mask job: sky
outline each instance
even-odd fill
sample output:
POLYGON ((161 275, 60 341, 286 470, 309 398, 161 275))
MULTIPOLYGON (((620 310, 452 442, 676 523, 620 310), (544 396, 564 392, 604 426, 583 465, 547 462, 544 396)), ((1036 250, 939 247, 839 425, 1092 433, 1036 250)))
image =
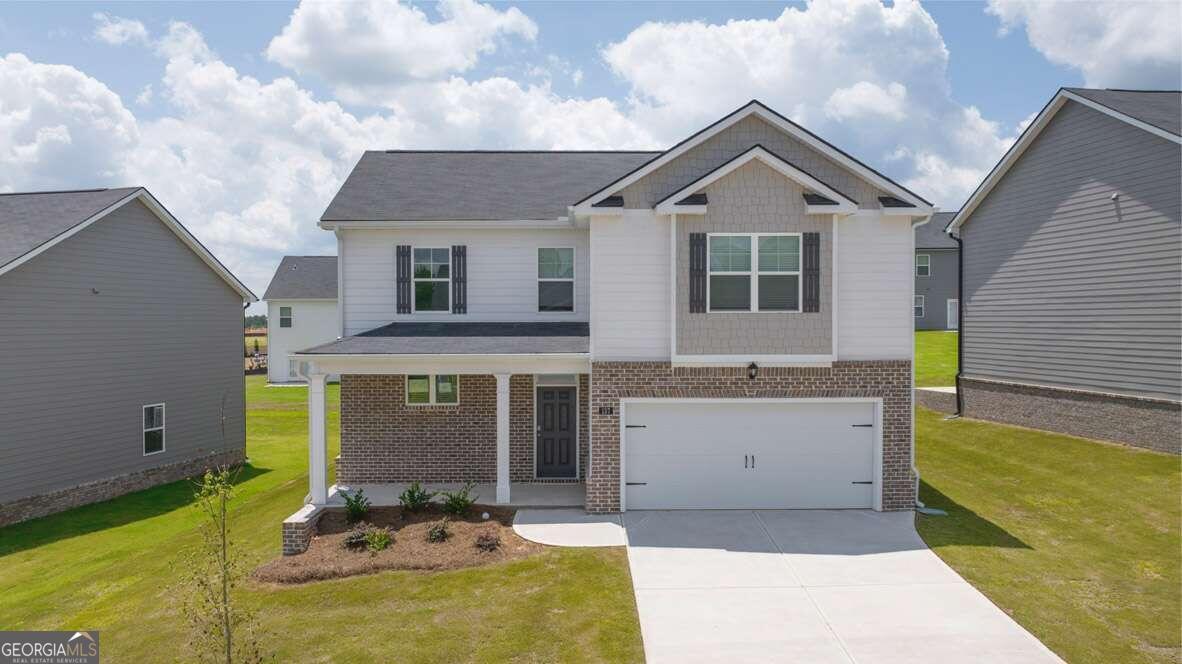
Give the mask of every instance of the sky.
POLYGON ((386 2, 0 3, 0 192, 143 185, 260 296, 282 255, 335 253, 335 238, 314 224, 365 149, 664 149, 755 97, 947 210, 955 210, 1060 86, 1182 89, 1182 2, 1048 2, 1044 0, 988 0, 984 2, 877 2, 873 0, 817 0, 806 3, 730 2, 553 2, 481 3, 471 0, 447 0, 438 4, 386 2))

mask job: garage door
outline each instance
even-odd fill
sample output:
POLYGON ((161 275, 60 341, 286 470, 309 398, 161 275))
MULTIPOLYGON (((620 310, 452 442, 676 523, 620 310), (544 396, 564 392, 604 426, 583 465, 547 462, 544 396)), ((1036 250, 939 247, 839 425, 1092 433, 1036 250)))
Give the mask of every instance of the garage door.
POLYGON ((631 402, 625 407, 625 509, 743 509, 872 508, 878 479, 874 477, 875 405, 870 403, 812 402, 631 402))

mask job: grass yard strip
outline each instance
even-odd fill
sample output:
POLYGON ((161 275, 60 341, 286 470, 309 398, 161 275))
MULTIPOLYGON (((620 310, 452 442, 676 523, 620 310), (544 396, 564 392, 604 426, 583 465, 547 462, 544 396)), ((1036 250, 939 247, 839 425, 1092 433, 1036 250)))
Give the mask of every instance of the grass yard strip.
POLYGON ((916 387, 939 387, 955 385, 955 378, 957 371, 957 347, 958 331, 915 331, 915 369, 916 387))
MULTIPOLYGON (((622 549, 547 549, 542 555, 515 562, 438 573, 391 572, 291 587, 249 582, 241 600, 257 608, 266 646, 281 661, 393 661, 438 662, 515 661, 641 661, 643 653, 626 557, 622 549)), ((177 565, 182 551, 196 543, 198 516, 192 505, 193 486, 186 480, 0 530, 0 626, 4 629, 101 629, 105 662, 140 662, 171 658, 186 638, 184 617, 177 612, 177 565)), ((232 529, 251 569, 279 553, 279 523, 299 506, 307 490, 307 421, 305 388, 267 388, 263 376, 247 377, 248 466, 238 481, 232 529)), ((339 389, 328 386, 330 460, 339 449, 339 389)))
POLYGON ((1182 476, 1178 457, 1056 434, 966 419, 945 420, 940 413, 917 408, 917 459, 922 478, 920 497, 929 506, 949 511, 948 517, 918 517, 918 532, 941 558, 1068 662, 1177 662, 1182 660, 1182 504, 1182 476))

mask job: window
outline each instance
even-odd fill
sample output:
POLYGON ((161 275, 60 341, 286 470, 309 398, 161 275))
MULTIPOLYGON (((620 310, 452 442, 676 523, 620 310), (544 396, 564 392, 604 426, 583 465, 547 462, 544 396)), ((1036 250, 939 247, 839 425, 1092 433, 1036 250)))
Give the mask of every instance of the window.
POLYGON ((574 248, 538 248, 538 312, 574 312, 574 248))
POLYGON ((413 254, 414 310, 418 312, 450 312, 450 248, 414 248, 413 254))
POLYGON ((709 312, 739 311, 799 311, 801 294, 800 260, 801 234, 769 234, 713 235, 709 235, 709 271, 708 294, 709 312), (753 247, 755 252, 754 265, 752 258, 753 247))
POLYGON ((925 296, 921 295, 914 296, 913 309, 914 318, 925 318, 925 296))
POLYGON ((459 380, 457 375, 408 375, 406 379, 406 399, 408 405, 429 405, 433 404, 452 405, 459 403, 459 380))
POLYGON ((921 254, 917 254, 915 260, 915 277, 930 277, 930 255, 921 254))
POLYGON ((279 308, 280 318, 280 328, 291 328, 293 320, 292 307, 288 306, 282 306, 279 308))
POLYGON ((143 452, 144 456, 160 453, 165 450, 165 403, 156 404, 143 406, 143 452))

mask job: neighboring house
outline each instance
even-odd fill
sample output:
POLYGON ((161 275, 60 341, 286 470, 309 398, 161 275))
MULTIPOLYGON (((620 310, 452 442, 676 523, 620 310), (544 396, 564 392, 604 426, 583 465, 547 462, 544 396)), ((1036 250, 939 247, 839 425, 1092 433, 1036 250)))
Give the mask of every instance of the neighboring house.
POLYGON ((915 231, 915 283, 913 311, 916 330, 957 330, 959 307, 958 248, 956 241, 943 230, 956 213, 950 212, 935 213, 930 222, 917 227, 915 231))
POLYGON ((242 462, 245 448, 244 387, 242 337, 244 304, 256 298, 144 188, 0 194, 0 343, 4 357, 0 383, 0 526, 197 474, 214 464, 242 462))
POLYGON ((961 397, 966 415, 1176 452, 1182 443, 1182 134, 1182 92, 1066 89, 1056 94, 950 223, 950 230, 963 238, 964 260, 961 397))
POLYGON ((318 224, 337 235, 344 338, 296 354, 309 365, 311 503, 284 523, 284 551, 301 551, 335 488, 327 486, 325 375, 341 375, 341 447, 336 482, 389 498, 405 483, 481 482, 482 499, 512 504, 559 504, 564 495, 593 513, 649 508, 912 508, 916 491, 912 444, 913 228, 932 214, 930 203, 758 102, 751 102, 664 152, 366 152, 318 224))
POLYGON ((303 382, 297 361, 289 356, 295 351, 337 339, 340 335, 340 321, 337 305, 338 264, 335 256, 284 256, 263 297, 267 304, 268 340, 268 381, 274 383, 303 382))

